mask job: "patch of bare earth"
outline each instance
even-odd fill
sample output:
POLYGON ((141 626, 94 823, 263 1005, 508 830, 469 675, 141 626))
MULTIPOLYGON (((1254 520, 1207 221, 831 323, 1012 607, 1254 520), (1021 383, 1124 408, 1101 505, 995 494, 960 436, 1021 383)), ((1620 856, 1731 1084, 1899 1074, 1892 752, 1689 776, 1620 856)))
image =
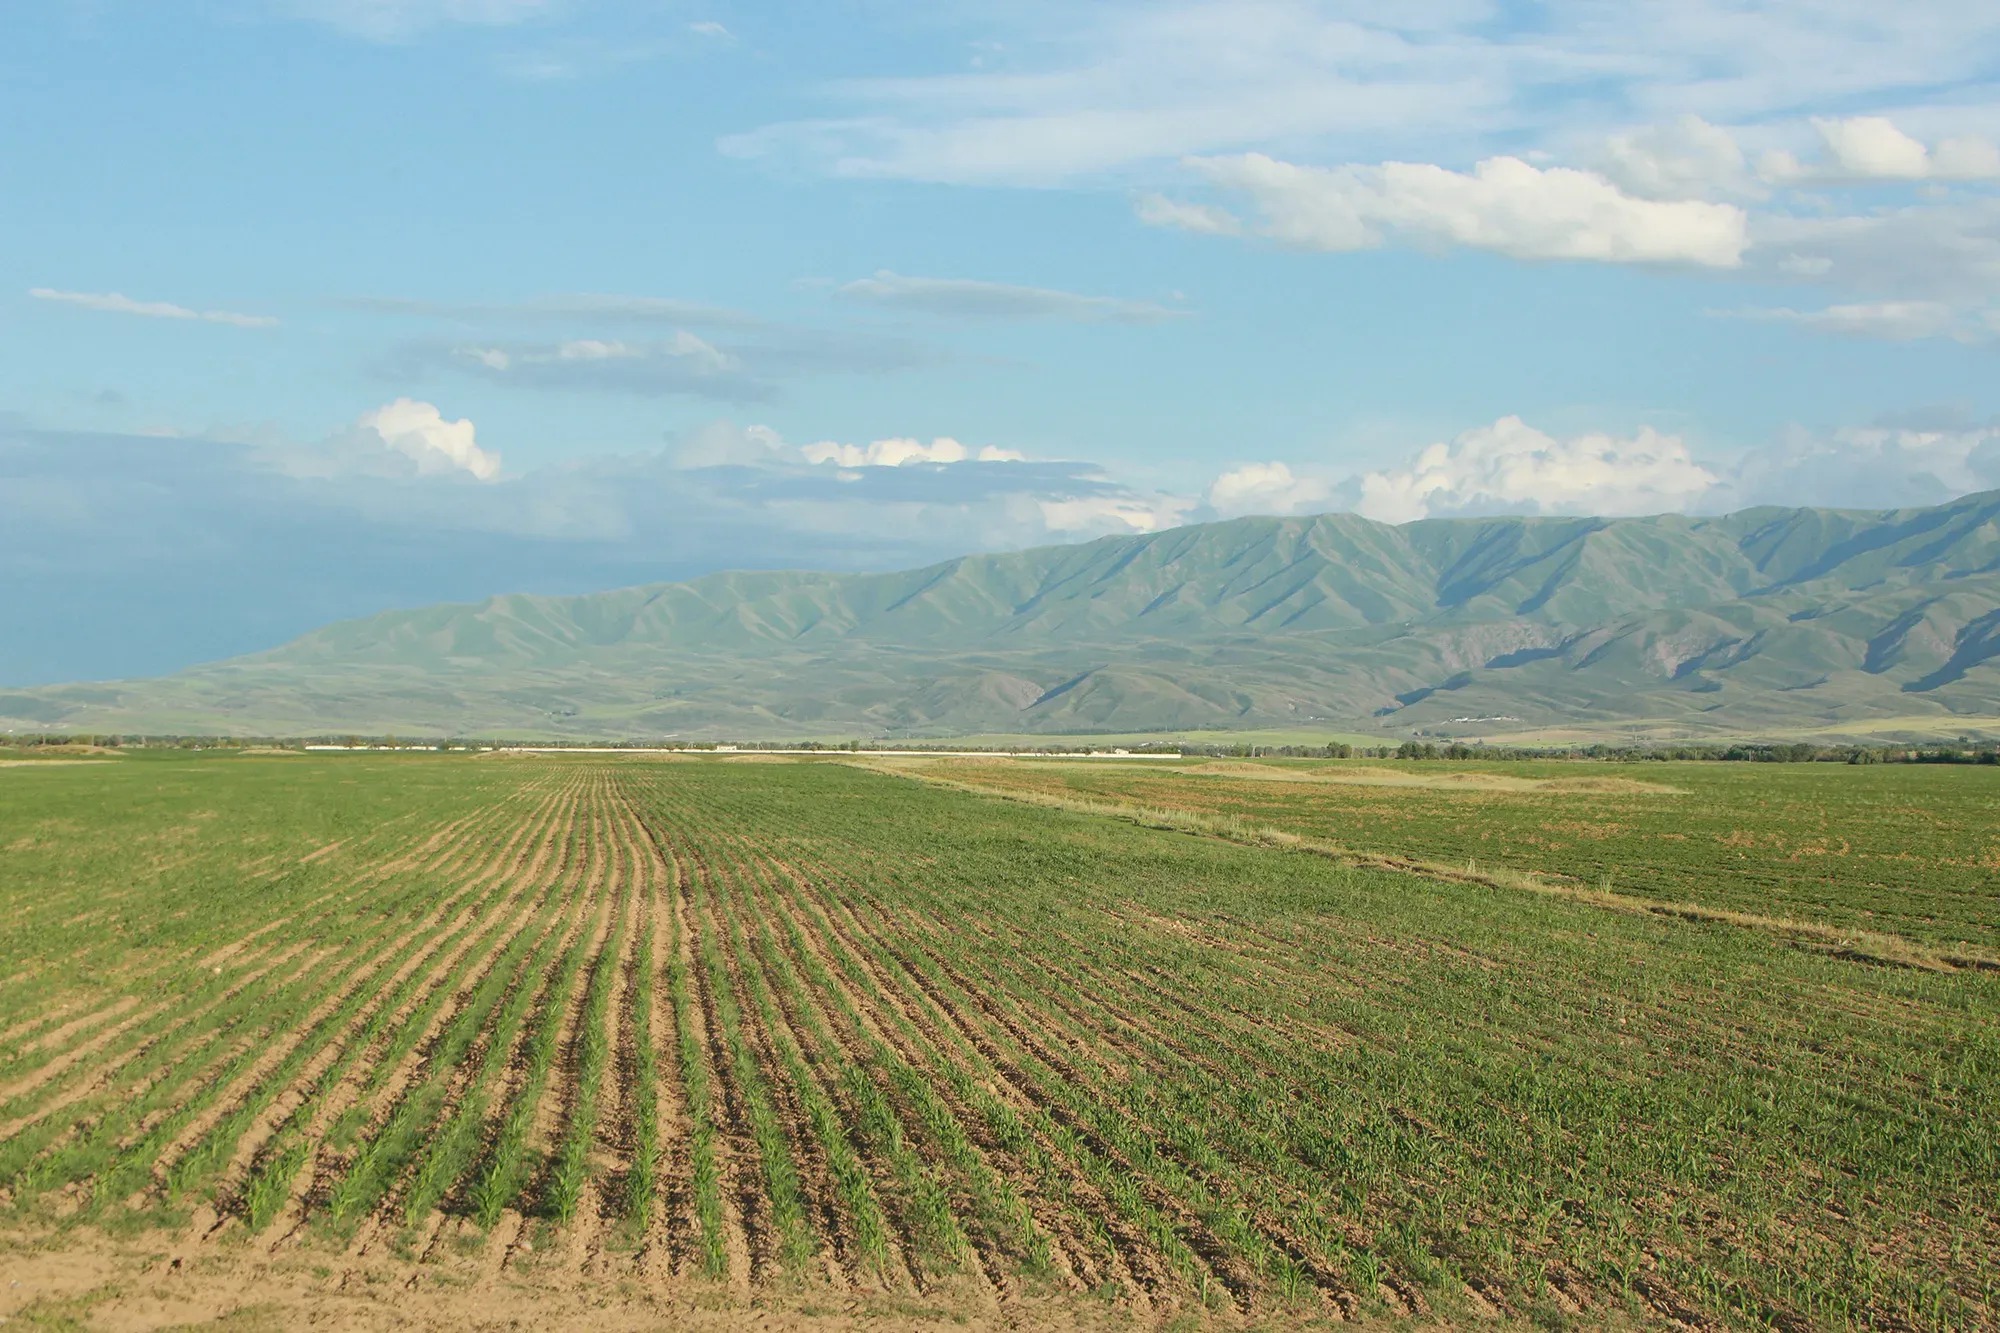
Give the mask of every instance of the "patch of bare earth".
POLYGON ((1106 1330, 1139 1327, 1129 1313, 1091 1296, 1024 1300, 1000 1310, 982 1310, 905 1294, 836 1292, 809 1288, 759 1291, 753 1301, 705 1280, 661 1283, 557 1271, 518 1274, 483 1270, 476 1258, 441 1250, 428 1281, 410 1286, 408 1261, 387 1253, 341 1259, 351 1279, 335 1288, 323 1276, 328 1256, 304 1246, 273 1256, 235 1246, 211 1250, 177 1267, 163 1268, 143 1244, 79 1231, 55 1246, 32 1250, 0 1234, 8 1281, 0 1284, 0 1319, 126 1333, 229 1322, 232 1327, 467 1330, 742 1330, 956 1330, 1106 1330))

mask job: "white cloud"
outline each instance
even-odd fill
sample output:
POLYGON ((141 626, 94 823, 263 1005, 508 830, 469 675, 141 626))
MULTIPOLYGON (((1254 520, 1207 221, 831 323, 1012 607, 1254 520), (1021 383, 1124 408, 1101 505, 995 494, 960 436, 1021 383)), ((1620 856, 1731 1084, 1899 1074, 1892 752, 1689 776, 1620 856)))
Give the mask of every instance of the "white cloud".
POLYGON ((946 464, 966 462, 1022 462, 1025 456, 1019 452, 986 445, 974 450, 949 437, 939 437, 927 445, 913 438, 892 438, 876 440, 864 445, 821 442, 802 446, 798 452, 806 462, 815 465, 831 465, 848 469, 868 467, 898 467, 914 464, 946 464))
POLYGON ((2000 147, 1991 141, 1973 136, 1961 136, 1942 140, 1936 146, 1932 155, 1933 175, 1941 179, 1964 180, 2000 180, 2000 147))
POLYGON ((1752 308, 1710 312, 1725 317, 1792 323, 1816 332, 1900 342, 1946 337, 1961 342, 1983 341, 1994 334, 1992 311, 1979 318, 1942 301, 1911 300, 1838 304, 1811 311, 1786 308, 1752 308))
POLYGON ((768 427, 717 423, 691 433, 674 456, 673 486, 709 488, 712 513, 755 511, 757 523, 791 523, 793 537, 821 531, 884 541, 949 542, 959 550, 994 549, 1115 533, 1150 532, 1185 522, 1201 507, 1194 498, 1136 489, 1108 477, 1093 464, 1070 461, 1030 461, 1020 451, 990 446, 973 447, 946 436, 926 442, 905 437, 854 444, 825 441, 793 447, 768 427))
POLYGON ((376 314, 482 323, 532 321, 574 322, 579 320, 636 324, 661 323, 749 332, 768 328, 766 321, 744 312, 669 298, 622 294, 568 293, 541 296, 510 302, 444 302, 398 297, 349 298, 339 303, 344 307, 376 314))
POLYGON ((560 342, 546 358, 562 362, 641 360, 656 354, 685 359, 705 373, 720 374, 739 368, 736 360, 697 335, 681 330, 662 343, 650 345, 636 345, 617 340, 577 339, 560 342))
POLYGON ((1718 475, 1695 461, 1683 440, 1643 427, 1631 438, 1592 433, 1559 440, 1510 416, 1423 449, 1408 467, 1367 473, 1359 478, 1356 512, 1379 521, 1397 523, 1458 513, 1485 512, 1615 515, 1682 510, 1699 503, 1720 483, 1718 475))
POLYGON ((966 182, 1047 185, 1154 161, 1336 131, 1346 133, 1440 130, 1497 110, 1505 94, 1463 41, 1424 41, 1393 22, 1377 24, 1325 13, 1304 0, 1214 0, 1192 3, 1111 3, 1048 11, 1034 5, 1002 18, 1024 23, 1019 37, 998 40, 990 68, 979 72, 844 82, 835 89, 858 113, 778 125, 724 139, 723 150, 742 156, 799 158, 831 174, 966 182))
POLYGON ((1039 185, 1115 173, 1134 174, 1181 157, 1260 148, 1335 161, 1400 156, 1464 161, 1526 142, 1557 140, 1603 122, 1607 103, 1645 120, 1694 115, 1716 124, 1771 123, 1811 107, 1882 104, 1924 88, 1976 88, 1991 78, 2000 32, 1981 6, 1958 0, 1903 0, 1894 6, 1823 0, 1754 5, 1738 0, 1681 0, 1608 9, 1596 0, 1551 0, 1535 6, 1531 25, 1496 20, 1500 8, 1483 2, 1364 6, 1341 0, 1106 0, 1095 5, 989 7, 990 60, 981 69, 833 84, 833 114, 734 136, 724 146, 738 154, 786 157, 834 174, 1039 185))
POLYGON ((828 84, 829 113, 725 138, 723 150, 835 175, 1037 187, 1072 184, 1126 189, 1142 223, 1208 234, 1250 234, 1333 251, 1397 244, 1480 248, 1522 258, 1674 263, 1828 282, 1850 303, 1947 298, 1928 277, 1966 264, 1952 247, 1925 249, 1914 233, 1948 224, 1892 221, 1884 233, 1840 248, 1784 244, 1785 232, 1858 222, 1851 195, 1829 201, 1796 192, 1814 185, 1876 184, 1913 215, 1966 204, 1965 184, 2000 179, 2000 106, 1990 76, 2000 57, 2000 24, 1963 0, 1907 0, 1892 6, 1821 0, 1755 6, 1739 0, 1682 0, 1608 10, 1595 0, 1546 0, 1524 27, 1484 0, 1368 7, 1341 0, 1109 0, 1088 6, 977 7, 981 58, 976 68, 828 84), (1637 125, 1606 140, 1601 127, 1613 115, 1637 125), (1895 267, 1918 274, 1910 284, 1876 278, 1895 267))
POLYGON ((1811 123, 1821 142, 1822 158, 1808 163, 1782 148, 1766 155, 1759 166, 1762 176, 1779 184, 1947 181, 1976 181, 2000 179, 2000 146, 1976 135, 1958 135, 1941 138, 1933 147, 1905 132, 1885 116, 1862 116, 1846 118, 1812 118, 1811 123))
POLYGON ((592 339, 564 341, 555 348, 552 358, 563 361, 587 361, 636 358, 643 355, 643 351, 622 342, 592 339))
POLYGON ((1873 509, 1937 504, 1967 493, 2000 488, 2000 425, 1959 424, 1947 426, 1888 425, 1844 428, 1825 433, 1792 432, 1775 446, 1745 459, 1727 494, 1727 503, 1813 504, 1873 509))
POLYGON ((722 466, 763 466, 791 460, 794 452, 777 431, 767 426, 754 424, 739 428, 733 422, 719 421, 698 427, 683 437, 673 456, 674 465, 680 468, 722 466))
POLYGON ((1222 474, 1208 488, 1207 500, 1210 507, 1225 517, 1253 514, 1290 515, 1329 507, 1336 489, 1325 477, 1296 475, 1285 462, 1249 462, 1222 474))
POLYGON ((1860 299, 1903 301, 1941 301, 1960 306, 2000 301, 2000 198, 1957 198, 1937 203, 1886 206, 1867 213, 1842 215, 1764 214, 1753 220, 1752 267, 1769 266, 1773 276, 1836 285, 1860 299))
POLYGON ((1847 174, 1864 179, 1922 179, 1930 174, 1931 165, 1928 151, 1924 145, 1899 131, 1889 119, 1878 117, 1857 117, 1844 120, 1815 119, 1814 125, 1824 140, 1836 166, 1847 174))
POLYGON ((908 437, 889 437, 858 445, 827 440, 793 447, 776 430, 764 425, 737 426, 728 422, 715 422, 695 430, 685 438, 675 456, 677 466, 687 468, 724 465, 735 466, 852 470, 966 463, 1025 463, 1025 453, 995 446, 972 447, 950 437, 938 437, 927 443, 908 437))
POLYGON ((1183 317, 1186 312, 1148 302, 1080 294, 1067 291, 978 280, 917 277, 881 270, 871 277, 848 282, 835 289, 839 296, 889 307, 962 318, 1023 319, 1053 319, 1077 322, 1158 323, 1183 317))
POLYGON ((1228 210, 1212 206, 1171 199, 1158 193, 1149 192, 1139 196, 1135 203, 1135 211, 1140 220, 1149 225, 1212 235, 1237 235, 1243 230, 1242 221, 1228 210))
POLYGON ((1690 114, 1670 122, 1611 137, 1599 152, 1597 166, 1604 176, 1633 196, 1656 200, 1706 199, 1716 193, 1743 194, 1752 184, 1741 147, 1730 131, 1690 114))
POLYGON ((724 24, 711 20, 689 22, 688 27, 689 31, 701 36, 718 39, 729 39, 734 35, 724 24))
POLYGON ((377 434, 385 445, 413 460, 420 475, 462 471, 481 481, 493 481, 501 474, 500 457, 477 446, 474 423, 470 419, 446 420, 436 405, 407 398, 399 398, 360 417, 357 427, 377 434))
POLYGON ((1185 523, 1196 506, 1192 500, 1169 496, 1096 495, 1070 498, 1036 500, 1035 506, 1043 525, 1052 535, 1069 538, 1082 534, 1113 533, 1144 533, 1158 531, 1185 523))
POLYGON ((509 344, 465 344, 449 347, 442 359, 458 368, 492 378, 546 388, 609 390, 645 394, 691 393, 714 397, 754 399, 772 396, 770 387, 748 373, 740 358, 683 329, 661 340, 642 342, 597 338, 576 338, 553 343, 509 344))
POLYGON ((94 293, 67 291, 38 287, 29 290, 28 295, 35 299, 72 305, 100 312, 125 314, 143 317, 213 323, 243 328, 266 328, 278 326, 279 321, 273 317, 225 311, 204 311, 167 302, 136 300, 118 293, 94 293))
POLYGON ((1331 251, 1368 250, 1396 238, 1421 245, 1474 247, 1526 259, 1561 259, 1735 267, 1748 243, 1747 216, 1735 205, 1696 200, 1661 201, 1634 197, 1595 173, 1560 167, 1540 168, 1514 157, 1489 158, 1466 174, 1429 164, 1392 162, 1377 167, 1308 168, 1254 153, 1236 157, 1200 159, 1196 164, 1216 185, 1248 194, 1264 216, 1263 233, 1286 244, 1331 251))

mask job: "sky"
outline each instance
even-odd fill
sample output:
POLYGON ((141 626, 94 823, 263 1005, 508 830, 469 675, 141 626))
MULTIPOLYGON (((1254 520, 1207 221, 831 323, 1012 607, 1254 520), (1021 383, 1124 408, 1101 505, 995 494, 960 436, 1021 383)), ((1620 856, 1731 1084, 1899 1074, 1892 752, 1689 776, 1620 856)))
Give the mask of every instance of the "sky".
POLYGON ((2000 484, 2000 20, 1985 4, 1840 0, 1410 0, 1394 6, 1291 0, 781 0, 51 0, 8 8, 0 50, 0 591, 20 631, 0 641, 0 685, 147 674, 271 646, 336 617, 513 591, 580 592, 738 568, 871 569, 1244 515, 1352 510, 1387 523, 1464 514, 1721 512, 1756 504, 1920 505, 2000 484))

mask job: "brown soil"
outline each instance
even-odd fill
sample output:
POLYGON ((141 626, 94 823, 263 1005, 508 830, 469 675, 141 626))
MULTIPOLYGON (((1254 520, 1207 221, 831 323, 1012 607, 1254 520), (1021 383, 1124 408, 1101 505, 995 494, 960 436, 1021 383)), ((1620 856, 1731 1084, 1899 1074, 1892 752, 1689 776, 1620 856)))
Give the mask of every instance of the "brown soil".
POLYGON ((342 1274, 328 1276, 328 1255, 303 1246, 274 1257, 222 1246, 173 1266, 143 1244, 79 1232, 41 1249, 0 1235, 8 1282, 0 1285, 0 1320, 119 1333, 219 1324, 234 1329, 334 1328, 364 1330, 652 1330, 880 1330, 887 1333, 922 1330, 1114 1330, 1157 1325, 1090 1296, 1023 1300, 997 1310, 908 1294, 836 1292, 815 1288, 762 1292, 752 1301, 706 1281, 650 1280, 635 1270, 614 1275, 569 1273, 540 1267, 520 1274, 482 1271, 476 1256, 459 1255, 447 1242, 417 1279, 409 1262, 386 1252, 337 1258, 342 1274))

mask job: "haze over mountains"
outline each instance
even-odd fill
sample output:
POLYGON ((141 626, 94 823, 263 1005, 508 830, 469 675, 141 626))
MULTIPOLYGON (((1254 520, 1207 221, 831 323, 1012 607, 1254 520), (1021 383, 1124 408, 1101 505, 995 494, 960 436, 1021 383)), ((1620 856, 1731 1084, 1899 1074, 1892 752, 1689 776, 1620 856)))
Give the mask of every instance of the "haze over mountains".
POLYGON ((1447 519, 1388 526, 1348 514, 1237 520, 1000 555, 976 555, 898 574, 734 573, 574 597, 510 596, 343 621, 275 649, 157 679, 0 692, 0 724, 19 730, 615 737, 781 738, 1275 728, 1500 734, 1552 727, 1651 724, 1703 735, 1869 725, 1896 718, 1933 730, 2000 714, 2000 491, 1929 508, 1887 511, 1757 508, 1721 517, 1447 519))

